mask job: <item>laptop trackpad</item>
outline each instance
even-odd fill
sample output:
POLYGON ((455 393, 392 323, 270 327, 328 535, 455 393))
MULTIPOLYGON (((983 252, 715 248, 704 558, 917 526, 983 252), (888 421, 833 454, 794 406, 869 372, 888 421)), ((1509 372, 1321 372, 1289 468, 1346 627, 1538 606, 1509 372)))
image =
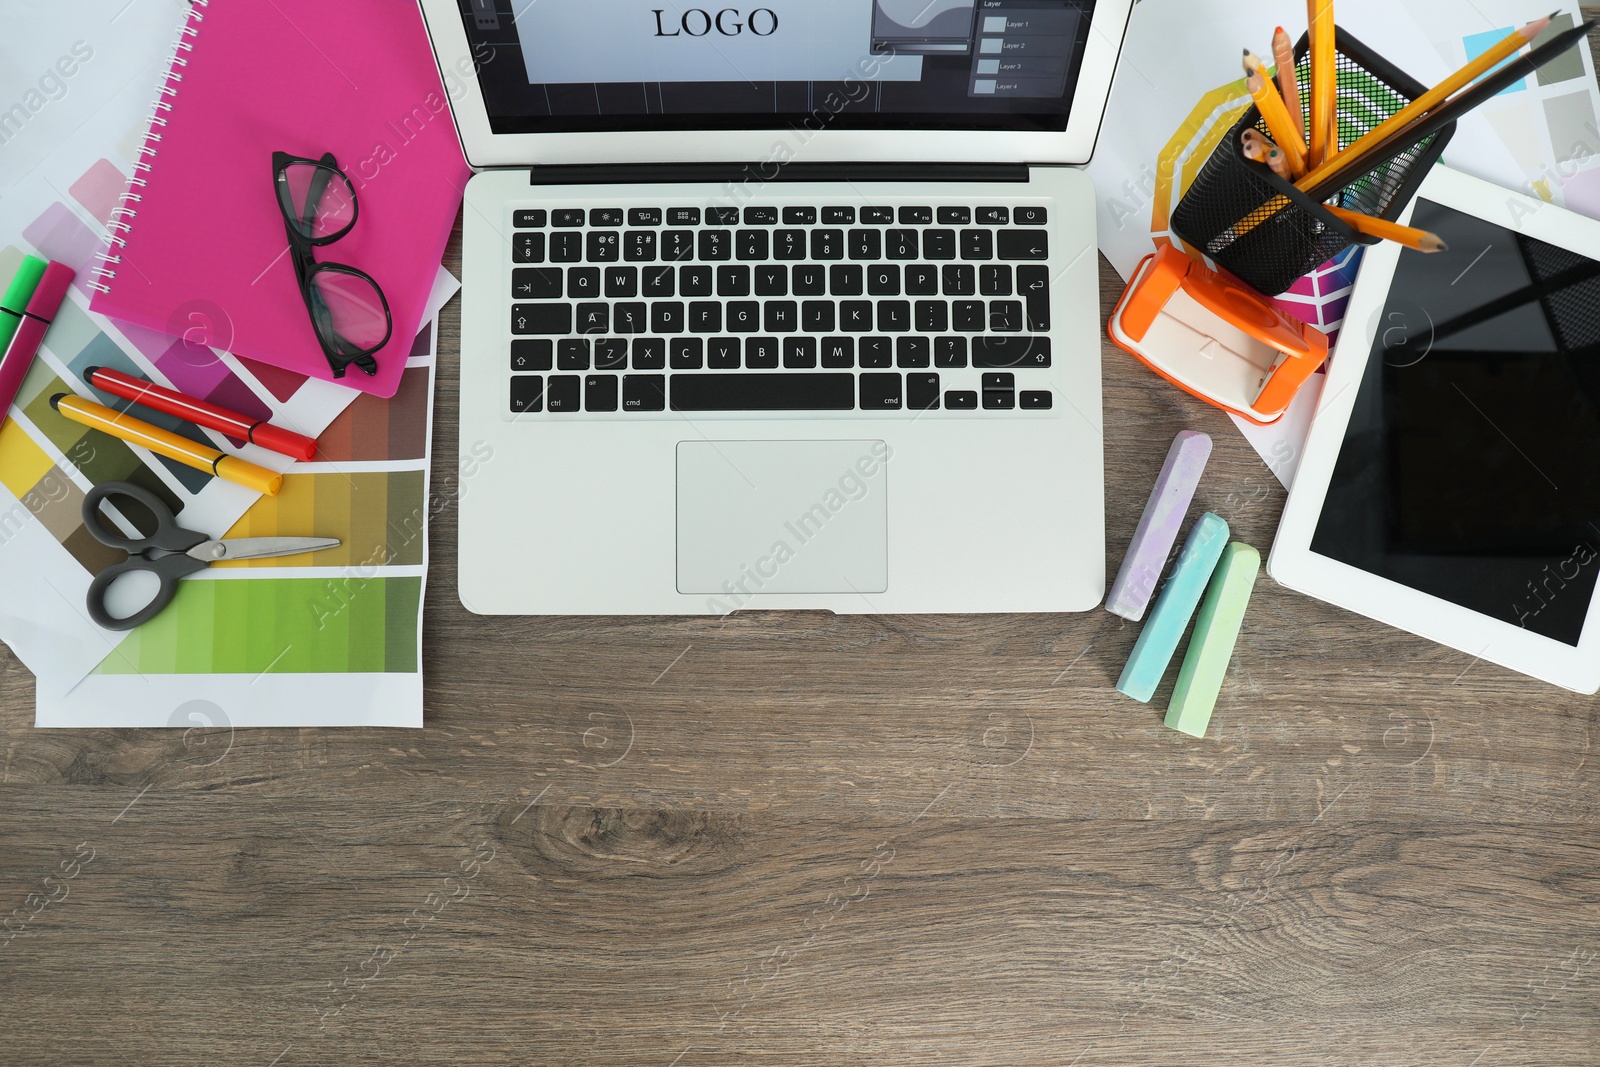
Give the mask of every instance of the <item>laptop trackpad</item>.
POLYGON ((738 598, 773 593, 881 593, 887 590, 887 460, 890 450, 884 441, 683 441, 677 448, 677 586, 679 593, 738 598))

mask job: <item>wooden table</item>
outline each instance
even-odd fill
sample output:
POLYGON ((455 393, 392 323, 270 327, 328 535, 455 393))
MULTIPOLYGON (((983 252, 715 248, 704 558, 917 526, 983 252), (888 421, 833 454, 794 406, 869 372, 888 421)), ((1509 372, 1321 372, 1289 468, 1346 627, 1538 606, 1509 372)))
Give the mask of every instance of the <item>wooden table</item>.
MULTIPOLYGON (((426 617, 426 730, 35 731, 30 674, 0 653, 0 913, 56 897, 0 949, 0 1063, 121 1064, 916 1065, 1593 1065, 1600 1057, 1599 705, 1260 581, 1208 738, 1196 742, 1161 725, 1171 679, 1147 708, 1113 691, 1138 629, 1106 613, 953 618, 757 613, 704 618, 478 618, 455 599, 456 510, 447 495, 434 522, 426 617)), ((1186 427, 1209 431, 1217 449, 1197 500, 1266 554, 1285 495, 1227 419, 1105 348, 1108 567, 1114 572, 1173 434, 1186 427)), ((436 492, 449 494, 457 459, 456 303, 446 311, 434 444, 436 492)), ((1122 284, 1102 261, 1102 301, 1107 312, 1122 284)))

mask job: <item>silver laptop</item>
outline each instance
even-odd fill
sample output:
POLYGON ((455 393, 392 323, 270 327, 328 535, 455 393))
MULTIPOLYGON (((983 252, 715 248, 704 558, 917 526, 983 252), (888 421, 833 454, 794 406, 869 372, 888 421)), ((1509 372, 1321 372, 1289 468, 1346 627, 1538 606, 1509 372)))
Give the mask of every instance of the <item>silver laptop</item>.
POLYGON ((473 176, 465 195, 460 403, 459 593, 465 607, 482 614, 720 614, 743 609, 824 609, 842 613, 1082 611, 1099 604, 1105 587, 1101 372, 1094 192, 1080 169, 1093 150, 1132 0, 760 0, 735 7, 646 0, 420 0, 473 176))

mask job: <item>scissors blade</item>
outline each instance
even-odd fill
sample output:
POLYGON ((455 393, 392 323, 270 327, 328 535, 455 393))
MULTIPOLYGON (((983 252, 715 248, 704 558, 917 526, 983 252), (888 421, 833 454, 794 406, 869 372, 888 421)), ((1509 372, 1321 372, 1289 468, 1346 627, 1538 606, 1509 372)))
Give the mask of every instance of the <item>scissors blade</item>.
POLYGON ((205 542, 189 551, 188 555, 211 562, 273 557, 314 552, 339 546, 341 542, 337 539, 306 537, 264 537, 232 539, 205 542))

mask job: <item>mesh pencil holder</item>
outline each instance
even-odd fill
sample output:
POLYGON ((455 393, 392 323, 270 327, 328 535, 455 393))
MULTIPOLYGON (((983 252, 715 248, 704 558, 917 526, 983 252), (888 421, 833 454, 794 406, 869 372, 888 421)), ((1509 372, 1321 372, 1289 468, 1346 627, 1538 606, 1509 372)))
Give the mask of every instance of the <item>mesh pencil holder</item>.
MULTIPOLYGON (((1294 282, 1354 244, 1378 243, 1358 233, 1263 164, 1252 161, 1243 155, 1242 133, 1252 127, 1271 137, 1258 108, 1252 106, 1208 159, 1171 218, 1173 233, 1261 293, 1274 296, 1289 289, 1294 282)), ((1347 34, 1337 30, 1337 108, 1341 144, 1348 147, 1427 90, 1347 34)), ((1401 213, 1455 131, 1453 123, 1403 151, 1374 161, 1374 166, 1327 199, 1343 208, 1392 220, 1401 213)), ((1307 130, 1310 126, 1308 37, 1303 37, 1294 50, 1307 130)))

